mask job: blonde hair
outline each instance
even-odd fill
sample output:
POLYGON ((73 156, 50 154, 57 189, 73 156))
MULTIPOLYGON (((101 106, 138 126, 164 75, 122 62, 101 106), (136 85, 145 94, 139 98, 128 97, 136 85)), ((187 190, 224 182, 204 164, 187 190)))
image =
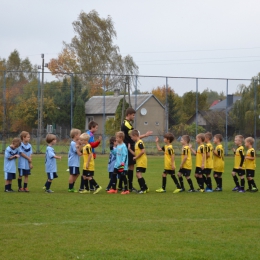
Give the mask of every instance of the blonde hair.
POLYGON ((183 134, 182 139, 186 141, 188 145, 190 142, 190 136, 188 135, 184 135, 183 134))
POLYGON ((27 135, 29 135, 29 132, 25 131, 22 131, 20 134, 20 138, 23 142, 23 140, 27 135))
POLYGON ((236 135, 235 138, 238 138, 242 143, 244 141, 244 137, 241 135, 236 135))
POLYGON ((120 131, 116 133, 116 137, 118 137, 122 139, 123 141, 125 137, 125 136, 124 132, 120 131))
POLYGON ((46 142, 49 144, 50 143, 54 140, 56 140, 56 135, 52 134, 47 134, 46 138, 46 142))
POLYGON ((197 136, 197 138, 200 138, 203 143, 205 140, 205 134, 201 133, 200 132, 197 136))
POLYGON ((247 137, 245 140, 245 142, 247 142, 251 144, 252 145, 253 145, 255 141, 254 138, 250 137, 247 137))
POLYGON ((76 136, 81 134, 81 130, 74 128, 72 129, 71 129, 70 133, 70 137, 73 138, 76 136))
POLYGON ((13 145, 17 145, 18 146, 19 145, 20 147, 21 142, 20 138, 16 137, 17 138, 13 138, 12 143, 13 145))
POLYGON ((80 135, 80 139, 83 140, 88 141, 90 139, 90 135, 86 134, 88 133, 84 133, 80 135))
POLYGON ((135 129, 131 131, 130 135, 133 136, 140 136, 140 134, 138 130, 135 129))

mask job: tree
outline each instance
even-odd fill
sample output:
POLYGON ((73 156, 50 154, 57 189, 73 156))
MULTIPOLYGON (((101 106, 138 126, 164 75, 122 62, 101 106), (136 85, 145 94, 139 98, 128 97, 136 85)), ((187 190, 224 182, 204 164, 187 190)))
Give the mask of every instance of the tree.
POLYGON ((123 110, 123 99, 125 98, 123 98, 120 100, 115 113, 115 130, 118 131, 119 131, 122 123, 122 117, 124 120, 125 114, 126 109, 130 106, 129 105, 125 100, 125 106, 123 110))
POLYGON ((217 100, 222 100, 226 98, 226 97, 223 91, 219 93, 217 91, 209 90, 208 88, 206 89, 201 93, 205 93, 207 96, 207 102, 209 106, 210 107, 213 102, 217 100))
POLYGON ((85 130, 85 106, 83 101, 81 97, 78 97, 75 108, 73 118, 73 127, 76 128, 77 128, 83 131, 85 130))

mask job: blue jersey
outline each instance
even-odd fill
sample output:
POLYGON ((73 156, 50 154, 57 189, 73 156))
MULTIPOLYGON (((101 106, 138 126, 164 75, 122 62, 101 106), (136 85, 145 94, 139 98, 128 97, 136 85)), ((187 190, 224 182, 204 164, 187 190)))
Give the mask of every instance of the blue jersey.
POLYGON ((10 160, 7 158, 11 158, 9 157, 19 154, 19 148, 16 148, 14 149, 9 146, 5 149, 4 166, 4 172, 9 173, 16 173, 16 158, 10 160))
POLYGON ((77 153, 76 143, 75 141, 71 141, 70 147, 68 155, 68 166, 71 167, 80 167, 80 157, 77 153))
MULTIPOLYGON (((86 133, 90 136, 90 138, 88 142, 89 143, 95 142, 94 135, 89 129, 86 133)), ((93 147, 92 149, 92 153, 95 153, 95 151, 93 147)))
POLYGON ((45 169, 46 173, 50 173, 57 172, 56 158, 54 158, 55 154, 54 150, 51 146, 47 146, 46 150, 45 161, 45 169))
POLYGON ((114 147, 111 147, 110 150, 110 152, 108 164, 108 172, 114 172, 114 167, 116 160, 116 149, 118 148, 114 147))
POLYGON ((29 170, 30 169, 29 162, 28 160, 21 156, 21 153, 25 154, 26 156, 30 157, 32 153, 33 153, 31 144, 27 143, 28 144, 25 144, 22 142, 19 148, 19 152, 20 156, 18 160, 18 168, 21 169, 29 170))
POLYGON ((123 144, 118 144, 116 150, 116 161, 114 167, 114 168, 118 168, 121 164, 123 161, 125 165, 124 167, 124 170, 128 170, 128 150, 125 144, 126 143, 121 143, 123 144))

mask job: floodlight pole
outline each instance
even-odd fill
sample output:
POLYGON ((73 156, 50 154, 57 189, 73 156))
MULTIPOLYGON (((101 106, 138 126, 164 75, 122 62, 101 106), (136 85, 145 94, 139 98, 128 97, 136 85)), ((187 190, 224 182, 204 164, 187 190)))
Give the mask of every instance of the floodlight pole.
POLYGON ((102 140, 103 138, 102 143, 102 154, 105 154, 105 144, 106 146, 105 137, 105 125, 106 121, 105 116, 105 93, 106 89, 105 91, 106 81, 105 83, 106 79, 106 77, 104 74, 103 79, 103 133, 102 137, 103 135, 102 140))

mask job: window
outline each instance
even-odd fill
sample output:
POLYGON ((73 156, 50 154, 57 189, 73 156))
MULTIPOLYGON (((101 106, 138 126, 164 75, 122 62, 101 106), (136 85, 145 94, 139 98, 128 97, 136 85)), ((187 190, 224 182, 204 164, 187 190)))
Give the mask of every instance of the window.
POLYGON ((156 122, 155 125, 158 126, 159 126, 159 122, 156 122))
POLYGON ((88 126, 89 122, 94 121, 94 117, 92 116, 90 116, 86 118, 86 123, 88 126))
POLYGON ((106 116, 106 120, 113 119, 115 120, 115 116, 106 116))
POLYGON ((144 125, 148 125, 148 122, 144 122, 144 125))

